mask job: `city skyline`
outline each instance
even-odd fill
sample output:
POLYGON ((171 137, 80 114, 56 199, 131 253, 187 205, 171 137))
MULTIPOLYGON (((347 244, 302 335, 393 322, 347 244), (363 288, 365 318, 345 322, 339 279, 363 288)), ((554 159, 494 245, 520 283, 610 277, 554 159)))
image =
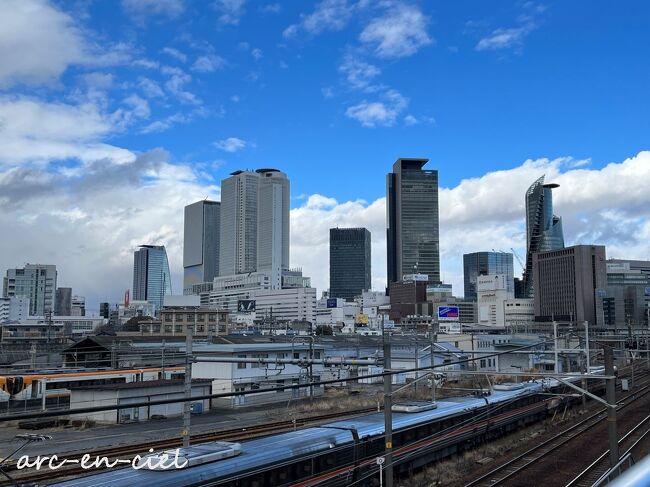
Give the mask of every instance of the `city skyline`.
POLYGON ((0 116, 4 123, 0 138, 0 226, 11 234, 0 242, 0 265, 4 270, 32 262, 56 263, 62 282, 86 297, 89 311, 97 313, 97 302, 119 300, 130 284, 131 253, 139 243, 164 244, 168 249, 174 290, 182 289, 182 207, 205 198, 220 200, 219 181, 238 168, 277 167, 291 178, 291 265, 302 267, 319 291, 327 288, 327 230, 336 225, 368 228, 372 232, 373 289, 385 287, 385 176, 396 157, 426 157, 439 173, 441 278, 462 292, 462 253, 513 248, 525 255, 522 193, 541 174, 562 186, 554 205, 564 221, 566 243, 603 243, 613 257, 648 258, 647 239, 650 223, 643 210, 650 202, 643 183, 650 175, 646 117, 648 68, 629 45, 647 45, 648 33, 637 14, 609 5, 595 11, 585 2, 572 2, 437 5, 420 3, 314 2, 269 8, 245 2, 238 12, 176 0, 148 12, 125 0, 111 8, 99 2, 83 4, 29 0, 3 3, 0 13, 14 25, 0 78, 0 116), (387 17, 406 30, 398 41, 385 35, 387 17), (309 19, 341 19, 317 29, 309 19), (340 5, 339 15, 324 16, 332 4, 340 5), (575 66, 575 59, 598 60, 575 66), (606 20, 608 29, 591 28, 606 20), (574 24, 578 11, 587 14, 574 24), (564 76, 539 76, 559 71, 564 76))

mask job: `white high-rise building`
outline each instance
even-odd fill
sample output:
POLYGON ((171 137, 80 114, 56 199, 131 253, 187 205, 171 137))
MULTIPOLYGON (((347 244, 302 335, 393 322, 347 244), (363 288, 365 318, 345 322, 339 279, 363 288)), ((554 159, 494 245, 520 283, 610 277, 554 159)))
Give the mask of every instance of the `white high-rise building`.
POLYGON ((258 193, 259 174, 251 171, 234 171, 230 177, 221 181, 221 211, 219 257, 219 276, 225 276, 255 272, 257 267, 258 193))
POLYGON ((55 304, 55 295, 57 284, 57 274, 56 265, 26 264, 24 268, 8 269, 3 281, 3 297, 22 296, 29 298, 30 315, 44 316, 49 312, 54 312, 55 304))
POLYGON ((273 289, 280 289, 282 285, 282 269, 289 269, 289 240, 290 184, 286 174, 275 169, 260 169, 255 172, 260 176, 258 188, 258 220, 257 243, 257 271, 266 272, 271 276, 271 284, 273 289))
POLYGON ((477 277, 477 290, 478 320, 479 324, 501 327, 505 327, 505 302, 510 299, 514 299, 514 293, 508 290, 508 276, 504 274, 492 274, 477 277))
POLYGON ((270 276, 272 289, 282 289, 282 271, 289 268, 289 239, 290 183, 285 173, 275 169, 259 169, 255 171, 236 171, 223 181, 221 187, 221 208, 219 276, 231 276, 256 272, 262 272, 270 276))
POLYGON ((83 296, 74 295, 71 299, 71 316, 85 316, 86 312, 85 297, 83 296))

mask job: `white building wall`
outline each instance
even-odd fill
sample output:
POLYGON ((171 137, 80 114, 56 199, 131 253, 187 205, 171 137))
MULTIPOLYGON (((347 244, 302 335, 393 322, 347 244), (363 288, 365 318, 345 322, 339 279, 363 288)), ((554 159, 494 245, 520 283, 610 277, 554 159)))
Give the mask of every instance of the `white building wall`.
POLYGON ((251 293, 251 299, 255 299, 256 303, 256 312, 258 317, 273 314, 274 318, 285 320, 307 321, 315 324, 316 314, 316 288, 293 288, 291 289, 284 289, 262 290, 251 293))
POLYGON ((503 274, 492 274, 485 276, 478 276, 477 281, 477 294, 478 320, 479 324, 500 327, 505 326, 505 301, 514 298, 513 292, 508 291, 508 283, 507 276, 503 274))
POLYGON ((513 298, 505 301, 504 306, 504 317, 506 326, 512 328, 525 331, 527 326, 531 325, 534 321, 535 312, 534 309, 534 300, 526 298, 513 298))

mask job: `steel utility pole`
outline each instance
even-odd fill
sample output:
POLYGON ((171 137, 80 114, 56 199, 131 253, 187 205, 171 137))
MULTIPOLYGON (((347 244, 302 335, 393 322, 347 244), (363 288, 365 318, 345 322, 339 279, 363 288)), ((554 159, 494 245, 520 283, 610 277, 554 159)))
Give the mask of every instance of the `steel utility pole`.
MULTIPOLYGON (((393 487, 392 441, 392 375, 383 375, 384 393, 384 409, 385 431, 385 460, 384 465, 385 487, 393 487)), ((382 314, 383 355, 384 353, 384 374, 390 373, 391 363, 391 348, 388 334, 385 328, 384 323, 385 316, 382 314)))
POLYGON ((191 422, 191 410, 192 366, 192 352, 193 332, 196 325, 196 311, 194 314, 194 327, 193 325, 188 324, 186 331, 186 358, 184 382, 184 399, 185 399, 183 411, 183 429, 182 433, 183 447, 186 448, 190 446, 191 422))
MULTIPOLYGON (((613 350, 611 346, 605 344, 604 349, 605 375, 613 377, 610 379, 606 379, 606 398, 608 405, 608 419, 607 417, 609 446, 610 468, 614 469, 619 460, 616 405, 615 388, 616 379, 614 378, 613 350)), ((615 476, 615 471, 611 473, 615 476)))
POLYGON ((434 347, 437 340, 437 334, 435 331, 435 325, 433 322, 431 326, 430 339, 431 343, 430 346, 430 356, 431 370, 432 392, 432 401, 435 405, 436 399, 436 386, 435 377, 436 379, 435 370, 434 347))

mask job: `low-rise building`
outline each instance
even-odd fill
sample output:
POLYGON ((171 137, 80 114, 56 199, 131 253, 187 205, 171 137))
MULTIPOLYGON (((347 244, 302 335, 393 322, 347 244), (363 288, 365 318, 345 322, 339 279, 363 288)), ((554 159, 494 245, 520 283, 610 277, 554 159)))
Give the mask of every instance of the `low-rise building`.
POLYGON ((514 333, 525 333, 529 331, 534 323, 535 315, 534 300, 529 298, 516 298, 512 299, 507 299, 504 303, 504 318, 506 328, 514 333))
MULTIPOLYGON (((281 387, 285 385, 294 385, 320 380, 324 370, 323 365, 314 364, 311 369, 305 365, 262 363, 233 363, 209 362, 210 357, 217 357, 247 359, 266 359, 270 360, 281 359, 308 359, 312 354, 314 359, 321 359, 324 355, 324 346, 316 344, 312 346, 296 341, 279 343, 260 338, 258 342, 243 339, 241 343, 221 344, 209 344, 194 347, 196 361, 192 367, 192 377, 211 379, 213 393, 254 391, 260 389, 281 387)), ((213 406, 236 407, 288 401, 309 396, 310 388, 306 387, 256 394, 235 396, 213 400, 213 406)), ((315 396, 324 394, 324 386, 314 386, 312 389, 315 396)))
POLYGON ((10 297, 0 298, 0 324, 11 322, 21 322, 25 320, 29 317, 30 307, 30 301, 28 297, 24 296, 12 296, 10 297))
POLYGON ((142 333, 147 334, 161 336, 166 336, 187 335, 187 326, 194 325, 193 331, 195 337, 209 337, 225 335, 228 333, 228 311, 189 306, 164 306, 161 313, 161 322, 142 322, 140 325, 142 333))
MULTIPOLYGON (((154 405, 129 407, 117 410, 111 410, 88 413, 74 413, 74 409, 103 406, 115 406, 153 401, 180 399, 184 399, 184 380, 151 380, 145 381, 75 387, 71 388, 70 399, 71 419, 79 421, 89 421, 99 424, 119 424, 145 421, 153 419, 164 419, 183 415, 184 405, 183 401, 154 405)), ((211 395, 211 380, 192 380, 191 397, 207 396, 211 395)), ((210 399, 196 399, 191 402, 192 413, 197 414, 210 410, 210 399)))
POLYGON ((505 327, 505 304, 506 300, 514 298, 514 291, 511 290, 512 284, 506 274, 477 275, 476 282, 478 309, 478 323, 496 327, 505 327))

